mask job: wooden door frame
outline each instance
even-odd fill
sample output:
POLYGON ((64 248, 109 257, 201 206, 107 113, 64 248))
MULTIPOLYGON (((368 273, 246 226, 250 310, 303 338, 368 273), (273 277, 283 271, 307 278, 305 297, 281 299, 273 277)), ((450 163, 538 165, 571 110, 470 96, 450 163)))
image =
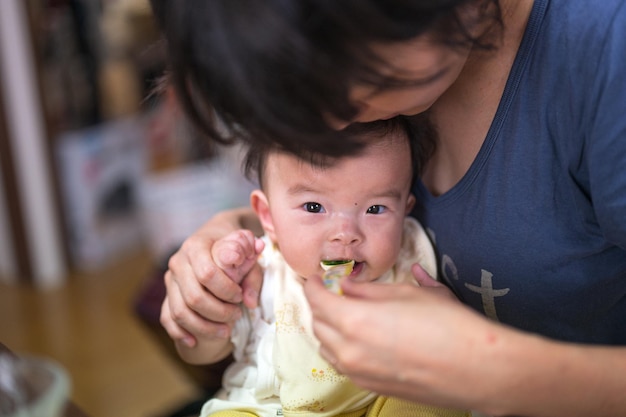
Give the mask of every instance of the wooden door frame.
POLYGON ((6 0, 0 12, 8 14, 2 16, 2 21, 15 23, 4 35, 11 36, 16 43, 2 43, 5 48, 0 55, 3 72, 0 84, 0 158, 8 224, 8 231, 12 240, 9 249, 13 249, 18 282, 28 282, 38 286, 55 286, 64 282, 67 274, 67 254, 63 246, 61 215, 59 204, 56 176, 54 170, 51 136, 43 102, 43 92, 41 86, 41 68, 37 50, 36 35, 37 28, 33 23, 33 10, 30 1, 6 0), (29 71, 24 77, 16 76, 19 71, 29 71))

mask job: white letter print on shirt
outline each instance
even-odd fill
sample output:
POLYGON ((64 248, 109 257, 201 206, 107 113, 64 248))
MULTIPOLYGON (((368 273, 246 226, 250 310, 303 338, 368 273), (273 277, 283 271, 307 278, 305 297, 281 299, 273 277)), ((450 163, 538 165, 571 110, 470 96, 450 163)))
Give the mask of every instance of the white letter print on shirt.
MULTIPOLYGON (((499 321, 495 305, 495 298, 506 295, 511 289, 507 288, 496 290, 493 287, 493 274, 488 271, 481 269, 481 283, 480 287, 468 283, 464 283, 465 287, 474 292, 480 294, 484 312, 486 316, 494 320, 499 321)), ((458 271, 454 262, 450 256, 446 254, 442 254, 441 261, 441 272, 446 281, 451 283, 451 279, 459 280, 458 271)), ((426 228, 434 245, 436 245, 436 235, 432 229, 426 228)))
MULTIPOLYGON (((481 269, 481 283, 480 287, 467 283, 464 284, 466 288, 481 295, 482 304, 486 316, 494 320, 498 321, 498 318, 495 305, 495 298, 506 295, 511 290, 508 288, 497 290, 493 289, 493 274, 488 271, 481 269)), ((450 256, 443 254, 441 262, 441 272, 449 283, 451 278, 457 281, 459 278, 457 269, 450 256)))
POLYGON ((511 290, 508 288, 497 290, 494 289, 492 280, 493 274, 485 270, 481 270, 481 285, 480 287, 467 283, 463 284, 469 289, 474 292, 481 294, 483 308, 487 317, 497 321, 498 319, 495 304, 495 297, 505 296, 511 290))

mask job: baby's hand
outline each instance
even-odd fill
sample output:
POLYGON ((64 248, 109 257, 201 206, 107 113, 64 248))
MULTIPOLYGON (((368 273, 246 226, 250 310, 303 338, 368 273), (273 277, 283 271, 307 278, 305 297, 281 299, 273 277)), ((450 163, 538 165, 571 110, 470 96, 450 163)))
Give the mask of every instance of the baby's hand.
POLYGON ((251 231, 247 230, 238 230, 227 235, 221 239, 215 242, 212 248, 212 256, 215 263, 223 272, 235 282, 239 284, 256 263, 258 256, 262 251, 264 247, 263 241, 255 237, 251 231))

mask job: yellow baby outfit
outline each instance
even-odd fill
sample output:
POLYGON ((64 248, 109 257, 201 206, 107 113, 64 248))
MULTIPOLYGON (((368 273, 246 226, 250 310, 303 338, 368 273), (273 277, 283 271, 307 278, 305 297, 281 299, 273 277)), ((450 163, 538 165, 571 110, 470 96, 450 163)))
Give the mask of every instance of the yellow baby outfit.
MULTIPOLYGON (((440 409, 379 396, 356 386, 346 377, 337 373, 335 369, 318 354, 319 344, 312 331, 311 312, 303 292, 302 280, 286 263, 281 254, 266 237, 266 246, 258 261, 264 269, 264 281, 259 308, 248 310, 242 319, 237 322, 233 330, 234 355, 235 361, 225 373, 222 392, 204 405, 201 416, 227 417, 244 416, 273 417, 277 416, 298 417, 312 416, 319 417, 341 416, 345 417, 380 416, 458 417, 471 415, 460 411, 440 409)), ((386 283, 415 282, 411 272, 411 266, 418 261, 431 276, 436 276, 436 261, 432 246, 422 227, 414 219, 406 218, 402 246, 396 265, 376 281, 386 283)))

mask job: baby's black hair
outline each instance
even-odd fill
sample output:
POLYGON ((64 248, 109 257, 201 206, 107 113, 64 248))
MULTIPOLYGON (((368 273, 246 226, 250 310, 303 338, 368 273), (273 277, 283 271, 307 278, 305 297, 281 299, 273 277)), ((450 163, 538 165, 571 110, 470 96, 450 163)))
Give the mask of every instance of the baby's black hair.
MULTIPOLYGON (((346 128, 344 133, 348 139, 363 143, 371 143, 375 140, 383 141, 388 140, 395 140, 399 137, 404 138, 408 141, 411 155, 412 175, 412 183, 417 179, 422 170, 423 166, 434 150, 436 130, 428 118, 428 113, 415 116, 400 116, 387 120, 382 120, 365 123, 355 123, 346 128)), ((250 180, 258 182, 261 188, 264 188, 264 176, 268 157, 271 152, 286 152, 278 144, 258 141, 249 143, 243 162, 243 169, 245 174, 250 180)), ((309 151, 304 151, 296 155, 300 158, 314 166, 323 167, 331 166, 337 159, 347 155, 335 156, 309 151)))

